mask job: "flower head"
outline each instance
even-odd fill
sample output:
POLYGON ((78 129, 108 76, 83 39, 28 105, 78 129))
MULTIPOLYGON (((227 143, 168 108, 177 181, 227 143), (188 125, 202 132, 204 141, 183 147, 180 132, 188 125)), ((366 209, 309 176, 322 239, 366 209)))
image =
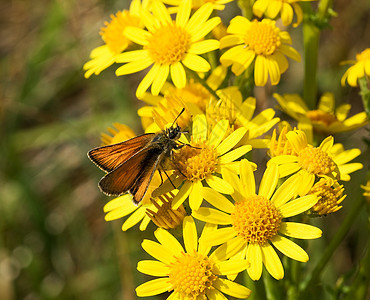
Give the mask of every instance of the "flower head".
POLYGON ((344 189, 343 185, 341 185, 336 181, 332 182, 322 178, 322 179, 313 186, 309 192, 309 194, 314 194, 318 197, 318 201, 311 209, 311 211, 320 215, 325 215, 333 213, 341 209, 340 203, 346 198, 346 195, 343 195, 344 189))
POLYGON ((358 79, 365 77, 370 77, 370 48, 368 48, 356 55, 356 60, 343 62, 343 64, 355 64, 348 69, 347 69, 342 78, 341 81, 342 86, 344 86, 346 81, 347 81, 350 86, 355 87, 358 85, 358 79))
POLYGON ((363 112, 356 114, 349 118, 347 118, 349 112, 351 108, 351 104, 343 104, 335 108, 335 101, 333 93, 325 93, 320 97, 318 105, 315 110, 309 110, 302 98, 297 94, 285 94, 282 96, 275 93, 274 96, 280 105, 280 109, 293 118, 298 121, 298 129, 305 131, 309 142, 312 143, 312 127, 317 132, 325 134, 333 134, 353 130, 365 125, 368 123, 366 113, 363 112))
POLYGON ((151 67, 149 71, 139 85, 136 94, 140 99, 151 85, 152 95, 158 95, 169 75, 176 87, 181 88, 185 87, 186 83, 186 78, 185 67, 196 72, 206 72, 210 70, 210 64, 203 58, 200 55, 214 50, 219 48, 219 41, 212 39, 203 39, 209 32, 221 22, 220 17, 215 17, 208 20, 212 12, 212 5, 209 3, 204 5, 200 8, 190 17, 191 9, 191 0, 182 1, 177 14, 175 21, 172 20, 169 12, 162 2, 156 0, 152 2, 152 14, 146 10, 142 10, 141 15, 142 20, 145 25, 146 30, 133 27, 129 27, 125 29, 124 33, 127 38, 142 46, 142 49, 123 53, 118 56, 117 62, 127 63, 116 70, 116 75, 119 76, 134 73, 147 68, 151 67))
MULTIPOLYGON (((176 208, 183 203, 188 196, 190 208, 194 210, 198 209, 203 201, 202 192, 205 183, 212 188, 223 193, 228 194, 233 192, 232 186, 224 180, 218 176, 223 166, 228 166, 239 169, 239 161, 234 161, 241 157, 253 148, 249 145, 244 145, 239 147, 235 147, 245 134, 247 130, 242 127, 237 129, 229 134, 229 122, 226 120, 220 120, 209 133, 208 126, 205 115, 196 115, 193 120, 192 133, 190 140, 184 139, 181 141, 186 145, 173 154, 172 158, 172 162, 174 173, 170 177, 171 181, 177 186, 181 184, 179 193, 175 197, 173 201, 173 208, 176 208)), ((172 186, 170 180, 166 180, 158 190, 162 193, 172 186)))
POLYGON ((221 244, 229 251, 229 255, 235 255, 241 258, 245 258, 251 263, 247 269, 249 276, 254 280, 258 280, 262 272, 262 263, 268 271, 275 279, 282 279, 284 275, 284 270, 275 248, 290 258, 303 262, 309 261, 308 255, 304 250, 285 236, 303 239, 313 239, 321 236, 321 230, 315 227, 299 223, 285 221, 284 219, 306 211, 316 204, 317 200, 316 195, 309 195, 292 200, 296 193, 299 176, 293 176, 288 179, 277 189, 279 175, 277 166, 272 164, 268 166, 263 176, 258 192, 256 190, 256 185, 252 168, 246 160, 242 160, 240 166, 240 177, 232 170, 228 168, 223 168, 222 177, 233 186, 234 190, 232 197, 235 201, 235 205, 221 194, 211 190, 204 191, 204 198, 216 208, 202 207, 197 211, 193 212, 194 217, 205 222, 227 226, 211 233, 203 242, 211 246, 221 244))
POLYGON ((127 26, 142 28, 143 25, 139 16, 139 12, 141 5, 140 0, 133 0, 130 5, 130 9, 117 12, 116 15, 111 14, 111 21, 104 23, 105 27, 102 28, 100 34, 105 44, 92 50, 90 56, 91 60, 84 64, 83 68, 85 71, 85 77, 88 78, 93 74, 98 75, 104 70, 116 62, 117 56, 129 47, 133 43, 122 34, 127 26))
POLYGON ((317 148, 308 143, 306 135, 302 130, 296 130, 287 132, 284 129, 276 141, 276 132, 271 140, 269 153, 272 157, 267 164, 278 164, 280 177, 284 177, 299 171, 302 176, 302 180, 300 185, 301 189, 298 192, 299 195, 307 194, 312 187, 316 178, 325 178, 332 182, 336 179, 345 180, 351 179, 348 174, 362 168, 362 164, 358 163, 346 164, 361 153, 359 149, 344 150, 342 144, 333 144, 334 140, 332 136, 327 137, 317 148))
POLYGON ((241 16, 237 16, 231 20, 227 32, 230 34, 221 39, 219 48, 232 47, 223 54, 220 59, 221 63, 226 66, 232 65, 232 71, 238 76, 242 74, 254 61, 254 79, 257 86, 265 86, 269 76, 272 85, 277 85, 280 80, 280 75, 286 71, 288 67, 288 61, 285 55, 300 62, 300 55, 295 49, 288 45, 292 43, 289 34, 280 30, 275 24, 275 21, 264 19, 260 21, 255 20, 251 21, 241 16))
POLYGON ((278 14, 280 13, 282 21, 284 26, 287 26, 291 24, 293 20, 293 12, 295 13, 297 18, 297 22, 293 24, 293 27, 297 27, 301 23, 303 19, 303 14, 302 10, 300 6, 297 2, 306 1, 315 1, 313 0, 257 0, 253 5, 253 13, 260 18, 264 15, 271 19, 275 19, 278 14))
POLYGON ((154 233, 159 243, 148 240, 143 241, 142 246, 144 250, 157 260, 147 260, 139 262, 137 268, 142 273, 154 276, 161 277, 145 283, 136 288, 136 292, 139 297, 147 297, 156 295, 167 291, 172 292, 170 298, 175 299, 195 300, 196 299, 224 299, 225 297, 222 293, 239 298, 248 298, 251 291, 247 288, 222 277, 230 274, 237 273, 246 269, 249 263, 245 260, 241 259, 236 262, 232 261, 220 260, 215 253, 217 250, 209 256, 208 255, 211 248, 203 244, 201 239, 207 236, 215 230, 216 226, 208 224, 205 225, 199 242, 196 227, 194 221, 191 217, 185 217, 183 227, 183 232, 185 248, 179 243, 175 237, 163 229, 159 229, 154 233))
POLYGON ((266 109, 255 115, 256 103, 256 98, 252 97, 249 97, 243 101, 242 95, 237 86, 230 86, 230 87, 216 91, 219 97, 219 100, 211 99, 206 111, 207 121, 211 126, 211 127, 220 120, 224 119, 228 120, 231 126, 235 129, 242 127, 246 128, 248 130, 240 143, 245 144, 252 145, 253 148, 268 148, 269 139, 262 139, 261 136, 271 129, 279 120, 279 118, 274 118, 276 112, 271 108, 266 109))

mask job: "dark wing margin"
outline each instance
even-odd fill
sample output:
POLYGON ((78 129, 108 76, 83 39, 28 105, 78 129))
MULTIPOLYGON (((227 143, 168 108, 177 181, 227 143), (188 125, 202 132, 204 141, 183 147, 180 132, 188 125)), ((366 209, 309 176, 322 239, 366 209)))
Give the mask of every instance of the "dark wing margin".
POLYGON ((155 171, 163 156, 163 150, 158 147, 147 147, 129 158, 115 169, 103 177, 99 182, 99 186, 103 193, 112 196, 118 196, 126 192, 130 192, 133 196, 134 203, 139 203, 145 195, 155 171))
POLYGON ((133 156, 138 152, 149 145, 149 144, 153 139, 155 135, 153 132, 148 134, 144 134, 130 139, 120 143, 99 147, 93 149, 88 152, 88 156, 92 162, 93 162, 101 169, 106 172, 111 172, 119 166, 124 162, 133 156))

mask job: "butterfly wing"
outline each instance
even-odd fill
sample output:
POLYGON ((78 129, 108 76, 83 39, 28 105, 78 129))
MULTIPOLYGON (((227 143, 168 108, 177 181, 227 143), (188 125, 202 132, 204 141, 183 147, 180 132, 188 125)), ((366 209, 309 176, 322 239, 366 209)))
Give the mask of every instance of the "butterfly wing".
POLYGON ((129 191, 133 196, 133 200, 138 204, 142 199, 144 197, 154 173, 163 157, 163 151, 160 147, 150 146, 138 152, 125 161, 115 169, 106 175, 100 180, 99 185, 100 188, 105 194, 117 196, 129 191))
POLYGON ((135 155, 139 151, 148 146, 153 139, 156 134, 152 133, 144 134, 130 139, 120 143, 99 147, 93 149, 88 152, 88 157, 101 169, 107 172, 111 172, 131 157, 135 155))

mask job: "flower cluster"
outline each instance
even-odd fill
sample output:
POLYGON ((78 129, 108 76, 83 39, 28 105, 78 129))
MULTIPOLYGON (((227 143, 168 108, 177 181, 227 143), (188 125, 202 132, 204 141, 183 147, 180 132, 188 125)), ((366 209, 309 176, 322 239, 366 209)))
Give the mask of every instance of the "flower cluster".
MULTIPOLYGON (((297 27, 302 22, 303 12, 300 3, 307 0, 257 0, 249 8, 255 17, 234 16, 226 27, 217 13, 225 9, 232 0, 197 1, 157 0, 148 1, 132 0, 130 9, 116 13, 100 32, 105 44, 91 51, 91 60, 84 65, 87 78, 117 64, 116 75, 121 76, 146 71, 136 90, 136 95, 144 104, 138 111, 144 132, 148 135, 166 132, 175 126, 181 127, 181 137, 171 138, 176 145, 169 149, 162 149, 167 156, 159 152, 154 166, 144 167, 140 164, 152 164, 152 159, 138 159, 135 167, 153 171, 144 179, 142 173, 133 181, 135 186, 146 184, 144 195, 138 204, 133 204, 130 186, 103 207, 108 221, 127 217, 122 226, 124 232, 139 223, 139 230, 150 230, 151 220, 158 229, 153 233, 158 241, 144 240, 141 247, 156 260, 140 261, 137 268, 141 273, 160 277, 139 286, 136 290, 138 297, 148 297, 171 291, 169 299, 225 299, 224 294, 239 298, 247 298, 252 291, 235 281, 238 274, 245 271, 252 280, 259 280, 265 271, 278 280, 284 278, 284 266, 278 252, 296 261, 307 262, 309 257, 306 251, 290 238, 309 240, 319 238, 323 231, 309 223, 313 216, 324 216, 338 211, 346 195, 341 181, 349 181, 351 173, 364 167, 360 162, 350 162, 362 153, 358 148, 345 150, 342 144, 334 144, 334 134, 357 129, 367 124, 366 112, 360 112, 348 118, 351 105, 343 104, 335 108, 333 93, 324 93, 320 99, 317 108, 309 107, 298 94, 273 94, 279 105, 279 109, 297 122, 293 126, 276 116, 277 111, 253 93, 253 87, 278 86, 289 66, 289 59, 299 66, 301 58, 287 30, 279 27, 276 18, 280 17, 284 26, 291 26, 295 12, 297 20, 292 26, 297 27), (177 228, 184 245, 169 231, 177 228), (202 226, 202 233, 198 239, 196 226, 202 226)), ((103 145, 125 145, 125 141, 134 137, 134 132, 125 125, 115 123, 108 133, 102 135, 103 145)), ((365 51, 357 58, 362 67, 352 66, 343 77, 351 85, 356 85, 357 78, 369 75, 369 55, 365 51)), ((144 144, 134 150, 128 160, 141 151, 150 144, 144 144)), ((126 179, 120 178, 114 185, 119 187, 126 179)))

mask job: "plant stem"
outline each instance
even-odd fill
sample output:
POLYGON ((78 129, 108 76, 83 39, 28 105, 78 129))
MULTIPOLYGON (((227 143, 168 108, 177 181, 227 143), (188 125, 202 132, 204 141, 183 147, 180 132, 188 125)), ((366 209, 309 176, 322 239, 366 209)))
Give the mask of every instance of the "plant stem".
POLYGON ((364 77, 359 79, 359 85, 361 90, 360 94, 362 99, 365 111, 367 115, 368 119, 370 119, 370 90, 368 87, 368 85, 366 77, 364 77))
POLYGON ((356 197, 350 210, 339 229, 324 252, 321 258, 318 262, 316 266, 310 274, 308 274, 307 278, 300 287, 302 299, 309 298, 308 292, 313 286, 320 278, 322 272, 326 266, 330 259, 333 254, 348 232, 352 225, 358 218, 359 213, 360 213, 365 202, 364 197, 356 197))

